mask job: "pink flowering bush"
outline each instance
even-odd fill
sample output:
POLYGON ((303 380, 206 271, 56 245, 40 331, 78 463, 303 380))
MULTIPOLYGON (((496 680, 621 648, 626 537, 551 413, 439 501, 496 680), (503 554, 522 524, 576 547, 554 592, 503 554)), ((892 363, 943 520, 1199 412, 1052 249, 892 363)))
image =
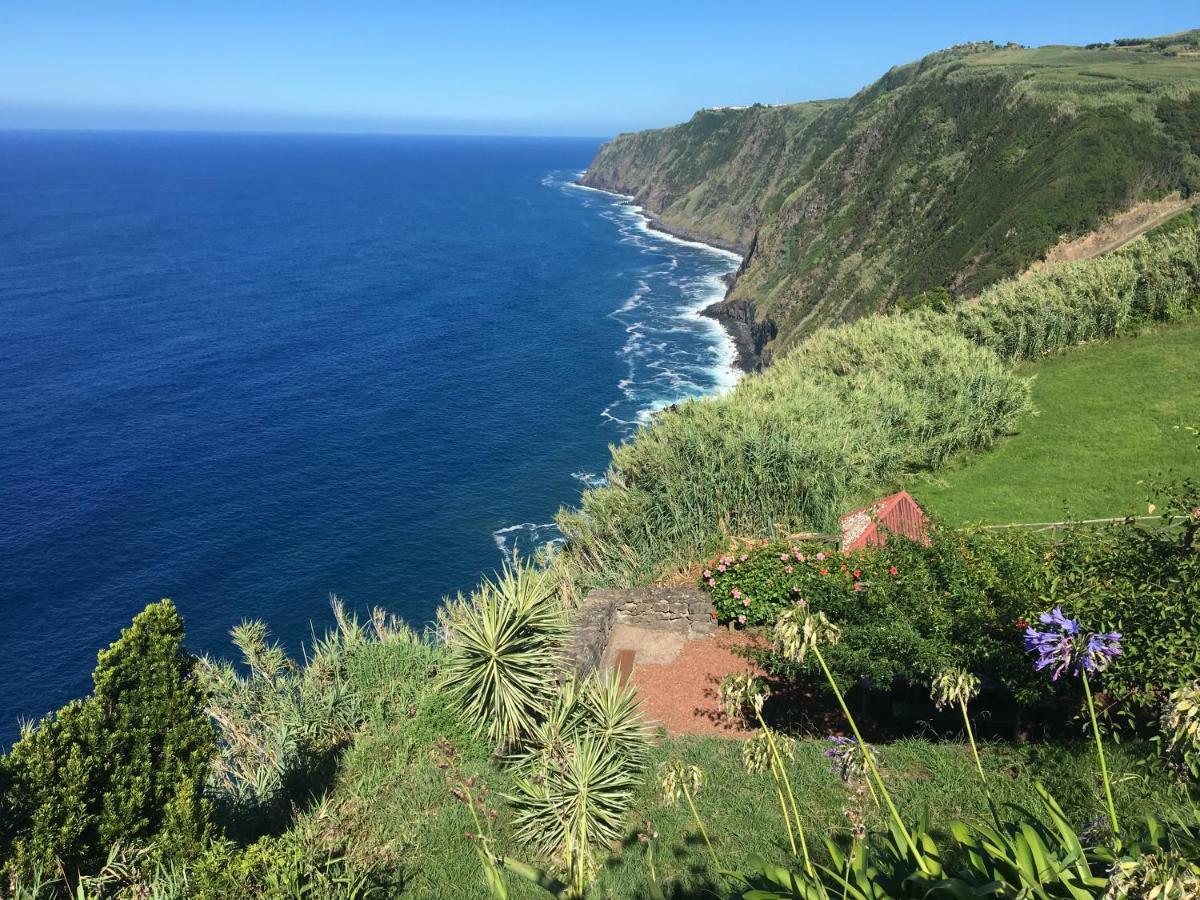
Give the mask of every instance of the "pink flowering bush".
MULTIPOLYGON (((865 677, 884 688, 899 678, 921 682, 951 666, 988 674, 1038 699, 1049 689, 1031 677, 1020 646, 1022 632, 1013 624, 1028 608, 1029 570, 1041 567, 1044 545, 1030 535, 971 535, 948 531, 936 535, 931 547, 896 538, 885 547, 843 552, 835 547, 809 543, 771 542, 748 551, 724 554, 706 563, 699 586, 711 594, 719 621, 752 626, 771 626, 784 611, 800 605, 824 614, 842 630, 842 641, 827 652, 829 663, 843 687, 865 677)), ((778 674, 817 674, 806 669, 811 665, 772 660, 768 666, 778 674)))
MULTIPOLYGON (((1200 505, 1200 495, 1186 484, 1179 500, 1161 500, 1172 527, 1142 527, 1133 521, 1100 528, 1079 525, 1049 535, 1023 531, 935 530, 929 547, 895 538, 887 546, 844 554, 829 546, 773 542, 712 560, 700 585, 712 595, 719 621, 755 626, 772 626, 782 612, 800 603, 827 616, 841 631, 842 641, 827 652, 830 666, 843 687, 863 677, 884 688, 900 678, 918 684, 948 668, 960 668, 1008 688, 1020 705, 1033 704, 1055 693, 1066 703, 1082 703, 1082 692, 1067 681, 1034 677, 1021 642, 1028 628, 1044 610, 1059 604, 1095 632, 1122 634, 1122 664, 1104 678, 1106 715, 1130 715, 1144 721, 1156 716, 1167 693, 1200 680, 1200 559, 1190 510, 1200 505)), ((777 674, 817 675, 810 665, 775 661, 768 666, 777 674)))
POLYGON ((711 592, 719 621, 753 625, 771 625, 784 610, 798 603, 816 602, 819 607, 829 606, 829 599, 847 593, 865 593, 899 577, 899 569, 885 552, 859 551, 849 555, 824 545, 771 543, 748 552, 726 553, 707 562, 699 585, 711 592))

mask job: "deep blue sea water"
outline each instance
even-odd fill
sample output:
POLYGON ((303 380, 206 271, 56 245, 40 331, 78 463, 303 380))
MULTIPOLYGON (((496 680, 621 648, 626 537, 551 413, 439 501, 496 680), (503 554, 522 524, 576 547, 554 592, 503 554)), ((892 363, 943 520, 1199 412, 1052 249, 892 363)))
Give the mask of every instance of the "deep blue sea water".
POLYGON ((430 621, 441 596, 468 588, 514 547, 554 539, 553 514, 605 470, 608 444, 625 439, 652 408, 729 385, 732 350, 718 328, 693 312, 721 295, 719 277, 737 264, 732 256, 649 232, 638 213, 614 197, 570 185, 600 144, 597 140, 0 132, 0 746, 14 737, 17 719, 36 717, 87 691, 96 655, 147 602, 171 596, 186 616, 189 645, 197 652, 229 653, 228 629, 244 617, 263 618, 290 648, 328 623, 331 592, 360 609, 379 604, 420 626, 430 621))

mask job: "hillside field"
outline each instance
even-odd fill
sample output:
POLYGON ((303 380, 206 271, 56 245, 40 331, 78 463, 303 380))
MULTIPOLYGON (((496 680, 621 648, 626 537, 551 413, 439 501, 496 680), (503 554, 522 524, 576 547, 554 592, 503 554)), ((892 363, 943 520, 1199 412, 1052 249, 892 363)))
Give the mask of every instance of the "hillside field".
POLYGON ((1019 367, 1019 373, 1034 376, 1034 415, 1027 416, 1017 432, 985 454, 975 454, 933 475, 913 476, 906 486, 936 519, 955 524, 1059 521, 1066 517, 1097 518, 1146 513, 1146 488, 1137 482, 1156 473, 1172 470, 1180 474, 1195 466, 1194 438, 1179 426, 1200 422, 1200 321, 1156 328, 1151 332, 1094 345, 1019 367))

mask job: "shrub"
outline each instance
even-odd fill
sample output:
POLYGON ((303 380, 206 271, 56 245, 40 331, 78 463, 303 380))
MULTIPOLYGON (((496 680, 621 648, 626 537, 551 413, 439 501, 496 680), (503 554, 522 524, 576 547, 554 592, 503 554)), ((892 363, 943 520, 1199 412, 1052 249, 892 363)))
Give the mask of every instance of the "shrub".
POLYGON ((308 796, 326 773, 334 757, 367 715, 366 701, 355 684, 366 657, 379 650, 399 643, 416 651, 420 641, 405 627, 376 609, 369 627, 362 624, 334 597, 332 604, 336 627, 313 644, 303 665, 296 663, 276 644, 271 642, 266 624, 258 621, 244 622, 232 630, 232 641, 242 655, 242 671, 227 662, 204 658, 200 670, 210 693, 209 712, 220 727, 221 742, 209 787, 218 799, 221 817, 240 838, 251 838, 286 823, 296 802, 308 796))
MULTIPOLYGON (((701 587, 711 592, 720 620, 753 625, 772 625, 784 611, 798 606, 824 614, 841 629, 842 639, 827 651, 828 662, 843 688, 863 677, 886 689, 897 679, 925 682, 947 668, 968 668, 1040 697, 1042 692, 1026 671, 1020 652, 1020 633, 1013 624, 1030 599, 1014 586, 1028 584, 1031 570, 1039 566, 1044 543, 1026 534, 936 531, 929 547, 894 537, 886 547, 843 552, 824 545, 774 542, 712 560, 701 577, 701 587)), ((819 675, 811 662, 800 665, 782 664, 777 657, 772 664, 777 671, 819 675)))
POLYGON ((474 595, 449 602, 438 612, 449 650, 443 681, 449 698, 459 707, 478 734, 486 733, 496 741, 514 740, 533 731, 553 697, 557 679, 562 669, 562 645, 565 634, 565 620, 557 594, 556 576, 545 569, 520 565, 506 570, 495 580, 484 580, 474 595))
MULTIPOLYGON (((1019 702, 1029 704, 1047 696, 1052 687, 1032 675, 1020 643, 1021 622, 1056 604, 1092 631, 1122 633, 1124 656, 1104 679, 1109 716, 1126 709, 1141 718, 1155 715, 1168 692, 1200 680, 1200 555, 1180 541, 1178 531, 1125 522, 1101 528, 1074 525, 1051 537, 1018 530, 934 530, 929 547, 892 537, 887 546, 843 554, 828 547, 774 542, 711 559, 699 584, 712 594, 720 620, 767 626, 802 599, 806 608, 823 613, 841 629, 842 640, 827 652, 830 665, 843 687, 864 676, 885 689, 896 679, 924 682, 944 668, 963 668, 1007 686, 1019 702)), ((816 675, 811 665, 788 666, 775 662, 776 671, 816 675)), ((1067 696, 1076 689, 1060 682, 1053 688, 1067 696)))
POLYGON ((1169 692, 1200 679, 1200 554, 1182 544, 1176 530, 1120 524, 1097 530, 1077 528, 1067 530, 1052 551, 1044 577, 1038 585, 1048 598, 1093 631, 1122 633, 1124 652, 1120 663, 1105 674, 1106 704, 1112 714, 1124 708, 1139 714, 1156 713, 1169 692))
POLYGON ((71 878, 96 871, 105 861, 109 848, 118 844, 144 845, 152 841, 180 849, 197 848, 208 830, 209 807, 204 798, 204 784, 215 747, 214 729, 205 711, 205 693, 195 673, 195 659, 183 648, 183 620, 169 599, 148 606, 108 649, 99 653, 92 696, 69 704, 34 727, 25 728, 4 765, 11 846, 0 848, 13 873, 62 870, 71 878))

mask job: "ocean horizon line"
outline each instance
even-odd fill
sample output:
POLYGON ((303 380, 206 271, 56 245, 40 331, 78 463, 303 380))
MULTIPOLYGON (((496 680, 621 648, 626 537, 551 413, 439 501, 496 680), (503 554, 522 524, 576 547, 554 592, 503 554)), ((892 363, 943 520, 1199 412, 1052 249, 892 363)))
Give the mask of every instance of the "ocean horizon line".
POLYGON ((360 130, 350 130, 251 128, 155 127, 73 127, 25 125, 0 125, 0 135, 17 134, 67 135, 72 134, 117 135, 204 135, 306 137, 389 138, 471 139, 573 141, 609 141, 616 135, 582 134, 551 134, 532 132, 465 132, 360 130))

